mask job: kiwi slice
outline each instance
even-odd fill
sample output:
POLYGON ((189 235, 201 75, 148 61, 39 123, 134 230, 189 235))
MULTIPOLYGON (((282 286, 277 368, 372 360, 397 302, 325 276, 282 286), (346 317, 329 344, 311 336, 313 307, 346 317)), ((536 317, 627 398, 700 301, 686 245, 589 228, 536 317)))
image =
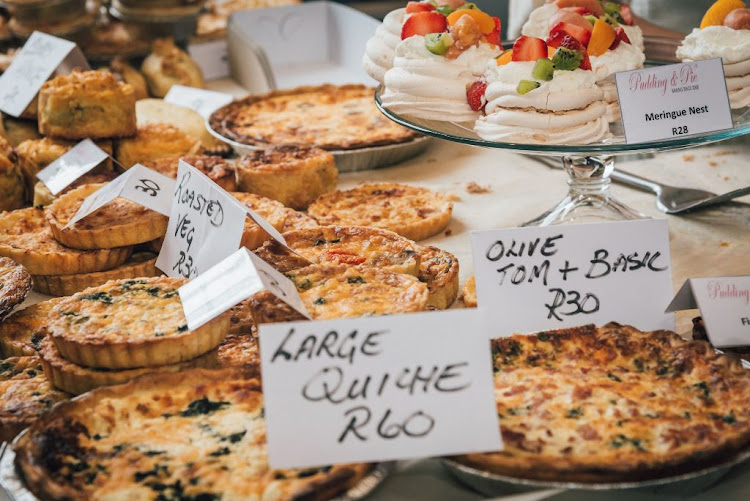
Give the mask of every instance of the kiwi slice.
POLYGON ((532 72, 532 76, 537 80, 542 80, 547 81, 552 80, 555 68, 553 63, 550 59, 546 58, 542 58, 537 61, 532 72))
POLYGON ((559 47, 552 58, 552 62, 556 70, 563 70, 572 71, 579 68, 584 56, 581 52, 568 49, 564 47, 559 47))
POLYGON ((621 11, 621 7, 618 3, 612 2, 606 2, 603 4, 603 8, 606 14, 615 14, 620 12, 621 11))
POLYGON ((425 35, 425 45, 428 51, 434 54, 442 56, 446 53, 454 41, 452 36, 448 33, 433 33, 425 35))
POLYGON ((518 85, 516 90, 520 95, 524 95, 540 87, 541 84, 539 82, 528 80, 521 80, 518 85))

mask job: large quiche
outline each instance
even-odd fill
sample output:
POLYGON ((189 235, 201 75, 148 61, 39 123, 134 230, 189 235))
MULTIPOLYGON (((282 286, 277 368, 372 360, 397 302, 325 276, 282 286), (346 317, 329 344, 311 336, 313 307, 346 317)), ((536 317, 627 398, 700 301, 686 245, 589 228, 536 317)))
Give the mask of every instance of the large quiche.
POLYGON ((526 336, 517 335, 492 341, 497 409, 505 449, 501 452, 458 456, 458 461, 483 470, 525 479, 594 482, 641 480, 683 473, 720 461, 750 447, 750 374, 736 357, 717 354, 708 343, 686 341, 669 331, 642 332, 630 327, 611 323, 601 328, 590 326, 526 336))

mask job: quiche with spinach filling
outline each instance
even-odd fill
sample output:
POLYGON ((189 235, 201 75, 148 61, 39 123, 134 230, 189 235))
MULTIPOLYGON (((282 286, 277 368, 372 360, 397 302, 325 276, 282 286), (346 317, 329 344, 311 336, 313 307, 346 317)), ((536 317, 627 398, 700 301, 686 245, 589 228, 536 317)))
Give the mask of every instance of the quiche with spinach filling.
POLYGON ((257 500, 321 500, 333 498, 357 483, 370 470, 367 464, 350 464, 298 470, 272 470, 268 464, 262 392, 257 365, 212 371, 200 369, 171 374, 150 374, 124 385, 99 389, 57 407, 38 421, 19 439, 15 448, 17 464, 32 491, 42 499, 68 499, 209 500, 230 499, 257 500))
POLYGON ((669 331, 642 332, 632 327, 611 323, 599 328, 591 326, 492 340, 497 411, 505 449, 501 452, 458 456, 458 461, 483 470, 513 477, 540 480, 599 482, 642 480, 686 473, 714 464, 750 448, 750 373, 736 357, 717 354, 708 343, 688 341, 669 331))

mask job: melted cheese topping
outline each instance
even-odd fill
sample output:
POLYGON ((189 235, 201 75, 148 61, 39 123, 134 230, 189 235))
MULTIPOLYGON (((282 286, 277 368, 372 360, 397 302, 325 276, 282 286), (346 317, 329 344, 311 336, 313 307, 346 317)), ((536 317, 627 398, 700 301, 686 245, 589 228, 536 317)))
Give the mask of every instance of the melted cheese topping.
POLYGON ((35 304, 15 313, 0 323, 0 353, 6 357, 12 356, 31 355, 35 354, 43 335, 37 332, 47 323, 48 316, 54 305, 62 300, 58 298, 35 304))
MULTIPOLYGON (((13 357, 0 361, 0 430, 12 423, 29 424, 49 409, 56 403, 69 398, 67 394, 55 389, 46 378, 38 357, 34 356, 23 356, 19 357, 13 357)), ((3 437, 6 441, 9 437, 3 437)))

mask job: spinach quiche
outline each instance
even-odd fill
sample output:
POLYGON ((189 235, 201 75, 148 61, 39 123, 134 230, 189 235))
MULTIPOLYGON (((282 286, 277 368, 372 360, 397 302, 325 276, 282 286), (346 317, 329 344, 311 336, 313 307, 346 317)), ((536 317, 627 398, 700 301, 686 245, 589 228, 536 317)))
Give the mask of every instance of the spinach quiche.
POLYGON ((705 342, 686 341, 674 333, 666 331, 643 332, 631 327, 611 323, 599 328, 592 326, 546 332, 528 336, 517 335, 492 341, 497 412, 505 449, 500 452, 459 456, 458 461, 483 470, 524 479, 588 482, 592 483, 649 479, 686 473, 718 462, 750 447, 750 373, 736 357, 718 354, 705 342))
POLYGON ((23 302, 31 289, 31 277, 23 266, 9 258, 0 257, 0 321, 17 306, 23 302))
POLYGON ((0 323, 0 357, 9 357, 29 355, 35 355, 43 335, 39 331, 46 325, 49 314, 53 307, 61 299, 57 298, 35 304, 15 312, 0 323))
POLYGON ((126 369, 169 365, 191 360, 217 347, 229 330, 229 312, 224 313, 195 330, 189 331, 177 289, 187 280, 167 277, 115 280, 83 291, 61 300, 52 308, 46 328, 62 356, 75 364, 104 369, 126 369))
POLYGON ((42 500, 58 499, 81 500, 97 499, 182 500, 207 500, 230 499, 276 501, 314 501, 330 499, 356 485, 370 470, 367 464, 348 464, 305 469, 273 470, 268 465, 263 400, 257 365, 218 370, 197 369, 171 374, 149 374, 124 385, 101 388, 56 407, 35 423, 15 442, 16 463, 32 492, 42 500))

